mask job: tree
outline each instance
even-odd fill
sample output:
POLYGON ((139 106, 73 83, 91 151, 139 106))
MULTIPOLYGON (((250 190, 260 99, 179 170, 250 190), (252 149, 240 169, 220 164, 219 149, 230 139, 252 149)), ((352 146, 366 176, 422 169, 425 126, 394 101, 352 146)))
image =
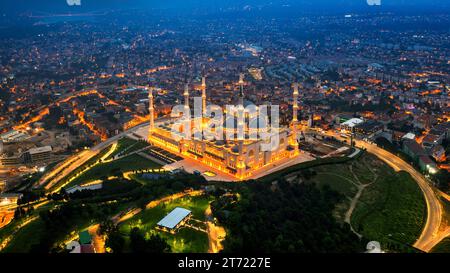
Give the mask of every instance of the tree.
POLYGON ((174 191, 178 192, 183 190, 184 188, 184 186, 182 182, 180 181, 176 181, 172 183, 171 187, 174 191))
POLYGON ((165 253, 170 251, 170 247, 167 242, 163 238, 158 235, 151 235, 147 241, 139 229, 136 227, 131 230, 130 235, 130 248, 133 253, 165 253))
POLYGON ((439 188, 440 189, 445 192, 449 191, 450 189, 450 173, 446 170, 440 170, 439 172, 435 174, 434 179, 436 181, 439 188))
POLYGON ((23 208, 19 207, 18 206, 15 210, 14 214, 14 218, 13 219, 15 220, 20 219, 23 215, 24 217, 25 212, 23 208))
POLYGON ((110 248, 113 252, 114 253, 123 253, 125 243, 125 239, 123 237, 118 231, 115 231, 109 234, 108 234, 107 238, 105 242, 105 246, 110 248))
POLYGON ((155 234, 155 235, 150 236, 149 240, 147 240, 147 253, 165 253, 170 252, 170 247, 166 240, 165 240, 160 236, 155 234))
POLYGON ((312 253, 316 252, 325 253, 335 253, 339 252, 346 253, 363 251, 363 247, 358 237, 348 227, 337 223, 333 215, 334 208, 344 197, 337 192, 333 191, 330 187, 316 188, 314 184, 308 182, 305 176, 313 177, 313 173, 303 172, 302 175, 305 180, 302 184, 289 183, 281 176, 271 181, 257 181, 241 184, 236 188, 241 197, 237 203, 230 200, 228 204, 222 204, 226 199, 220 199, 218 204, 215 200, 212 205, 214 214, 222 225, 226 227, 233 236, 227 236, 224 242, 224 252, 237 253, 312 253), (277 180, 277 189, 273 190, 272 183, 277 180), (267 196, 270 196, 270 202, 267 202, 267 196))
POLYGON ((135 227, 130 231, 130 244, 131 252, 136 253, 145 253, 146 251, 146 242, 144 237, 141 232, 139 228, 135 227))
POLYGON ((103 222, 99 225, 98 233, 101 235, 107 235, 113 233, 117 231, 117 227, 116 226, 112 221, 112 220, 109 219, 103 222))

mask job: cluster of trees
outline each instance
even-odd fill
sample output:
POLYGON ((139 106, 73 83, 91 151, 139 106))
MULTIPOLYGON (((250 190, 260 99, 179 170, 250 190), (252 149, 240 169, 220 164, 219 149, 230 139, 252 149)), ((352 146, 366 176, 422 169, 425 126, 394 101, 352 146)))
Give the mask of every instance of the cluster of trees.
POLYGON ((340 80, 341 78, 341 76, 337 70, 333 69, 330 69, 322 73, 322 77, 320 77, 324 80, 327 80, 331 82, 335 82, 340 80))
POLYGON ((54 201, 59 201, 68 200, 69 198, 69 196, 64 188, 62 188, 58 193, 54 192, 56 193, 48 194, 46 199, 54 201))
POLYGON ((395 154, 405 161, 412 165, 417 167, 418 166, 410 156, 402 151, 401 146, 401 144, 396 142, 391 143, 389 140, 384 137, 379 137, 375 139, 375 144, 376 142, 377 146, 382 148, 392 153, 393 154, 395 154))
POLYGON ((117 210, 117 204, 106 204, 102 205, 88 204, 81 204, 72 202, 68 202, 52 210, 40 212, 40 217, 44 224, 46 230, 43 234, 38 243, 31 246, 31 252, 48 253, 51 251, 60 251, 57 246, 57 243, 64 239, 70 232, 78 227, 83 226, 92 222, 101 222, 105 220, 117 210))
POLYGON ((22 217, 26 217, 31 215, 34 210, 33 206, 27 206, 26 208, 24 207, 17 207, 14 212, 14 220, 18 220, 22 218, 22 217))
POLYGON ((143 234, 138 227, 134 227, 130 232, 130 251, 133 253, 168 253, 171 249, 167 242, 160 236, 156 234, 150 235, 149 239, 145 239, 143 234))
POLYGON ((64 114, 60 106, 51 106, 49 109, 49 113, 43 120, 44 124, 44 128, 49 130, 52 129, 68 129, 67 122, 64 118, 64 114), (63 124, 60 120, 64 120, 63 124))
MULTIPOLYGON (((378 146, 394 154, 396 154, 401 158, 413 166, 417 168, 419 167, 417 162, 416 162, 408 155, 404 153, 401 149, 401 143, 392 143, 384 137, 378 137, 375 141, 378 146)), ((438 188, 443 191, 446 192, 450 190, 450 173, 446 170, 439 170, 436 174, 432 176, 432 178, 438 188)), ((444 141, 442 144, 446 150, 446 154, 450 153, 449 152, 449 146, 448 141, 444 141)))
MULTIPOLYGON (((441 190, 445 192, 449 192, 450 190, 450 172, 447 170, 443 169, 438 172, 434 177, 435 180, 438 186, 441 190)), ((441 143, 444 148, 447 156, 447 159, 450 154, 450 140, 445 140, 441 143)))
POLYGON ((18 201, 18 205, 29 204, 27 203, 33 202, 40 199, 40 198, 44 196, 44 193, 34 190, 30 191, 26 190, 28 191, 22 191, 22 196, 18 201))
MULTIPOLYGON (((115 179, 109 180, 105 183, 101 189, 93 190, 86 190, 76 191, 69 194, 62 188, 59 193, 54 193, 47 198, 57 201, 62 200, 84 200, 82 201, 93 203, 101 201, 116 200, 122 197, 128 197, 129 193, 137 189, 141 186, 139 183, 133 181, 129 181, 122 178, 115 179)), ((106 177, 102 177, 101 180, 106 181, 107 179, 106 177)))
POLYGON ((445 192, 449 192, 450 190, 450 175, 449 171, 445 170, 439 170, 438 173, 435 174, 433 178, 436 183, 438 188, 443 191, 445 192))
MULTIPOLYGON (((57 243, 64 239, 67 234, 78 227, 91 223, 98 222, 102 223, 101 228, 101 233, 107 237, 107 246, 111 248, 115 253, 123 252, 125 245, 124 235, 119 233, 117 229, 112 223, 107 221, 112 214, 116 213, 117 207, 125 202, 129 203, 131 202, 139 206, 144 207, 149 202, 162 196, 169 195, 190 188, 198 189, 203 183, 199 177, 192 175, 178 175, 176 176, 171 176, 144 184, 132 181, 125 181, 122 179, 117 179, 104 184, 104 189, 93 191, 84 191, 68 194, 63 188, 59 193, 55 193, 47 196, 48 200, 63 201, 59 207, 49 211, 44 211, 40 213, 40 217, 44 223, 46 231, 40 239, 39 243, 32 246, 30 251, 34 252, 47 253, 51 251, 62 251, 58 248, 57 243), (116 200, 120 202, 109 203, 108 200, 116 200)), ((129 234, 130 238, 130 251, 150 253, 159 252, 170 252, 170 249, 163 239, 158 236, 151 236, 147 240, 135 230, 129 234)))
POLYGON ((14 216, 14 220, 16 220, 21 219, 21 218, 30 216, 33 212, 34 211, 34 207, 28 203, 38 200, 44 195, 40 192, 36 191, 24 191, 22 192, 22 197, 16 203, 21 206, 19 206, 15 209, 14 216))
MULTIPOLYGON (((108 183, 104 183, 103 188, 95 191, 89 190, 80 191, 69 194, 66 194, 64 190, 49 196, 50 199, 58 201, 59 200, 77 200, 92 203, 111 200, 123 200, 127 202, 135 202, 139 208, 144 208, 151 201, 164 196, 173 194, 190 188, 197 189, 204 183, 202 178, 192 175, 177 175, 173 176, 169 176, 154 180, 148 183, 142 184, 135 181, 131 181, 120 178, 108 181, 108 183)), ((121 176, 122 172, 119 168, 116 176, 121 176)), ((100 178, 105 181, 106 177, 100 178)))
POLYGON ((107 237, 105 244, 106 247, 110 249, 114 253, 122 253, 126 252, 137 253, 169 253, 171 249, 167 241, 160 236, 156 234, 152 234, 147 240, 143 233, 139 228, 135 227, 131 229, 130 234, 128 234, 130 241, 129 245, 129 249, 125 250, 125 240, 124 236, 120 233, 117 227, 110 221, 106 221, 100 225, 99 233, 107 237))
POLYGON ((179 174, 177 175, 169 176, 158 179, 153 180, 149 183, 147 183, 138 190, 134 192, 134 197, 137 201, 139 207, 144 208, 150 201, 154 200, 163 196, 169 195, 183 191, 190 188, 195 189, 199 189, 205 183, 205 179, 202 177, 186 174, 179 174))
POLYGON ((342 252, 347 253, 364 251, 363 244, 357 236, 351 231, 349 226, 337 223, 332 213, 336 205, 344 197, 327 187, 320 190, 310 183, 290 183, 280 177, 275 181, 258 181, 240 184, 238 191, 240 199, 237 203, 235 198, 226 197, 229 202, 224 202, 223 197, 211 204, 214 214, 227 229, 228 233, 224 243, 224 252, 243 253, 303 253, 342 252))
POLYGON ((121 233, 119 232, 118 228, 112 221, 108 219, 100 224, 99 227, 98 231, 99 235, 105 236, 106 238, 105 243, 105 247, 110 249, 115 253, 123 253, 124 251, 125 244, 125 240, 121 233))

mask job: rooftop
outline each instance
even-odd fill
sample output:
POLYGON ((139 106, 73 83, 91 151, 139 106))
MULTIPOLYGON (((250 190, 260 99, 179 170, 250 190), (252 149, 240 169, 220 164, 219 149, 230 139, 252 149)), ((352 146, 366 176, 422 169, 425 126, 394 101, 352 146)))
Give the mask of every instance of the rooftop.
POLYGON ((405 134, 402 138, 404 139, 415 140, 415 134, 413 133, 409 133, 405 134))
POLYGON ((160 221, 156 224, 159 226, 165 227, 171 229, 175 228, 178 224, 182 221, 192 212, 188 210, 183 208, 178 207, 173 210, 160 221))
POLYGON ((43 147, 33 148, 28 151, 30 154, 34 154, 46 152, 50 152, 52 151, 52 147, 50 146, 45 146, 43 147))
POLYGON ((357 118, 353 118, 341 124, 342 126, 346 126, 353 127, 359 124, 365 122, 361 119, 357 118))
POLYGON ((369 120, 369 121, 357 124, 356 127, 360 129, 365 131, 369 131, 378 129, 383 125, 379 122, 374 120, 369 120))
POLYGON ((417 156, 422 155, 426 154, 425 153, 424 149, 414 140, 406 140, 404 143, 405 146, 412 152, 417 156))
POLYGON ((80 244, 82 245, 86 245, 91 243, 92 239, 91 236, 87 230, 80 232, 79 235, 80 244))

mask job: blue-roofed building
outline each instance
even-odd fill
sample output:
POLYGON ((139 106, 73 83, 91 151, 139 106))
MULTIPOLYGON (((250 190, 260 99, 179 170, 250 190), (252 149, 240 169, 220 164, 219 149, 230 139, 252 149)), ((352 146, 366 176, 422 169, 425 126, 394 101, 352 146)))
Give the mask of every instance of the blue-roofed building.
POLYGON ((157 223, 157 228, 171 233, 175 233, 177 229, 185 223, 191 217, 192 213, 191 211, 183 208, 178 207, 173 210, 161 220, 157 223))

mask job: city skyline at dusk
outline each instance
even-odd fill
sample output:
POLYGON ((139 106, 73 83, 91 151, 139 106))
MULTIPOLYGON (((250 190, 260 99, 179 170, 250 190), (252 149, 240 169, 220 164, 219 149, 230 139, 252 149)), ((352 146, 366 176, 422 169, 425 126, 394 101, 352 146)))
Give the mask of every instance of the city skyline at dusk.
POLYGON ((388 256, 403 253, 407 257, 430 256, 434 253, 450 253, 450 84, 450 6, 448 1, 403 0, 359 1, 302 0, 156 1, 124 0, 104 1, 8 1, 0 3, 0 258, 8 253, 50 254, 101 253, 107 254, 140 253, 176 269, 246 269, 240 262, 257 264, 260 270, 274 270, 281 264, 286 253, 305 260, 304 254, 344 253, 348 255, 378 253, 388 256), (170 253, 179 255, 156 259, 170 253))

